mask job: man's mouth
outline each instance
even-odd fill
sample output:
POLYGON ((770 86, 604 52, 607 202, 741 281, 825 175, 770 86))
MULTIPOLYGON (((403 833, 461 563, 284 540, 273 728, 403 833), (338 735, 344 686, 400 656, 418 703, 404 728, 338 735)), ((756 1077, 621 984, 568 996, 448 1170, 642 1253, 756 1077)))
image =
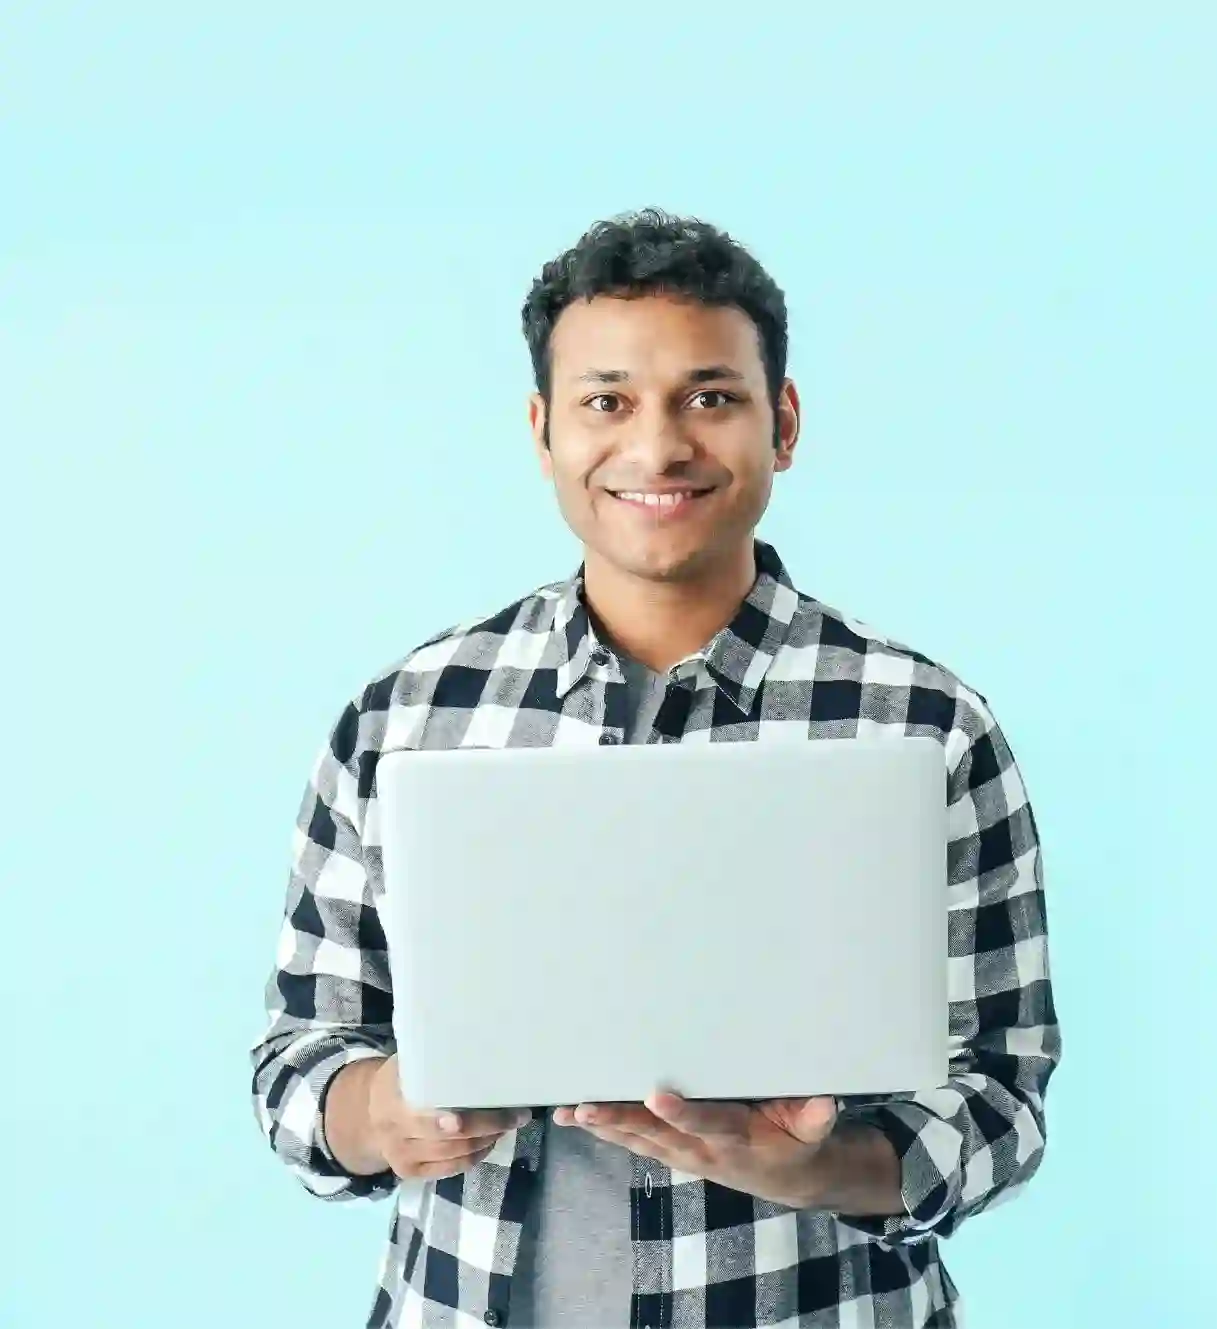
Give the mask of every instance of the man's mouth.
POLYGON ((654 512, 658 515, 673 512, 713 492, 713 487, 691 487, 686 489, 657 491, 647 490, 638 491, 609 489, 605 491, 619 501, 645 510, 654 512))

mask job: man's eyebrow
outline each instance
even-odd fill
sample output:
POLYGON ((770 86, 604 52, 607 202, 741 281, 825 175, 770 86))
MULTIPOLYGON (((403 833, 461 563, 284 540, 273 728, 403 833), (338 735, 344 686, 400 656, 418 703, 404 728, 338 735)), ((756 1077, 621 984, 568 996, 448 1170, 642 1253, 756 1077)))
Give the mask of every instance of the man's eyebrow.
MULTIPOLYGON (((725 364, 718 364, 694 368, 685 377, 684 382, 690 385, 713 381, 744 381, 745 374, 725 364)), ((616 384, 629 382, 630 378, 628 371, 605 369, 590 369, 579 375, 578 381, 599 384, 616 384)))
POLYGON ((629 381, 629 375, 626 371, 590 369, 579 375, 578 381, 599 384, 623 383, 629 381))
POLYGON ((723 380, 743 382, 746 375, 726 364, 717 364, 696 368, 687 375, 686 380, 689 384, 723 380))

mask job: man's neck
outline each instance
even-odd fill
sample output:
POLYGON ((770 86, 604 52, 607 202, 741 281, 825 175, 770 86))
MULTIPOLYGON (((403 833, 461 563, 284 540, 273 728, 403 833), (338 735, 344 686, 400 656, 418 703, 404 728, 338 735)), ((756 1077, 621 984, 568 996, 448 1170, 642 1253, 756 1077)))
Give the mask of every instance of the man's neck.
POLYGON ((753 585, 757 574, 754 550, 750 543, 740 556, 704 580, 692 582, 654 582, 621 573, 594 556, 587 559, 584 586, 588 607, 599 631, 619 650, 660 674, 702 648, 734 618, 753 585))

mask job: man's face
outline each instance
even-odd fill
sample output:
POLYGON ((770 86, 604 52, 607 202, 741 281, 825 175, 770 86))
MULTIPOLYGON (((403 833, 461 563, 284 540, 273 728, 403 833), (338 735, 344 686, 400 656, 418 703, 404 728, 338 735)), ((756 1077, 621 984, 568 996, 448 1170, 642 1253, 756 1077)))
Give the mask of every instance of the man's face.
POLYGON ((589 552, 622 572, 651 581, 692 581, 739 556, 768 504, 774 473, 789 468, 798 431, 798 398, 789 380, 780 397, 776 422, 769 400, 757 329, 741 310, 663 296, 602 297, 572 304, 558 318, 551 341, 551 398, 548 415, 549 447, 545 446, 546 406, 538 394, 531 399, 530 420, 545 475, 553 481, 562 516, 589 552))

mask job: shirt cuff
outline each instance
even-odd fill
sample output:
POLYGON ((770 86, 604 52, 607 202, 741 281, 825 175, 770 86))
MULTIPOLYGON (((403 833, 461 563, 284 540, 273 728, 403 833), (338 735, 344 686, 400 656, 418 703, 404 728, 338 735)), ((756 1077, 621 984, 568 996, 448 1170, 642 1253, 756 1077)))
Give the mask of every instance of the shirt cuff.
POLYGON ((300 1066, 301 1079, 293 1089, 290 1103, 285 1106, 280 1127, 299 1137, 306 1147, 307 1162, 297 1171, 308 1189, 325 1198, 382 1198, 396 1189, 399 1179, 391 1169, 370 1176, 352 1173, 335 1156, 325 1136, 325 1107, 329 1091, 338 1072, 359 1061, 384 1058, 385 1053, 375 1047, 359 1044, 353 1045, 337 1038, 327 1038, 307 1048, 307 1066, 300 1066))
POLYGON ((844 1110, 843 1119, 867 1124, 882 1132, 895 1149, 900 1165, 900 1188, 905 1213, 898 1215, 837 1215, 840 1222, 893 1245, 924 1242, 944 1229, 958 1201, 962 1186, 961 1160, 962 1140, 957 1128, 914 1102, 901 1101, 844 1110))

